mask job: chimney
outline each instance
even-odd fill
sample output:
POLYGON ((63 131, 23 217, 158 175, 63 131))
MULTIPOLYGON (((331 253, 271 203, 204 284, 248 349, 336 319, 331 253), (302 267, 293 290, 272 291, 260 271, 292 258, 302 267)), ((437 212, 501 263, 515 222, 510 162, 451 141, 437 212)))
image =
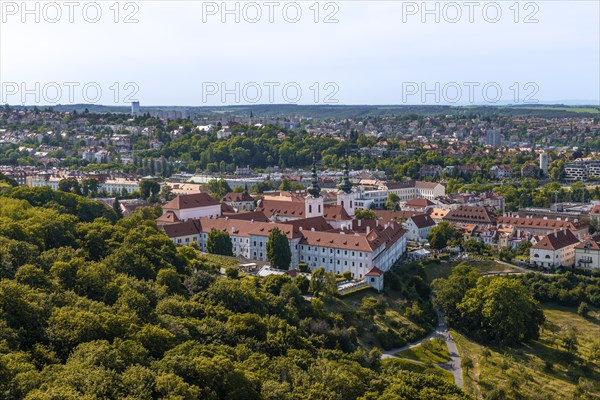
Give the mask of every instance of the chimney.
POLYGON ((361 221, 363 220, 359 219, 358 222, 358 227, 361 227, 361 221))
POLYGON ((302 225, 301 227, 300 225, 299 230, 302 231, 303 229, 302 225))
POLYGON ((315 229, 313 226, 311 229, 311 232, 314 232, 315 230, 315 229))
POLYGON ((370 232, 370 228, 368 225, 366 228, 366 234, 368 235, 370 232))

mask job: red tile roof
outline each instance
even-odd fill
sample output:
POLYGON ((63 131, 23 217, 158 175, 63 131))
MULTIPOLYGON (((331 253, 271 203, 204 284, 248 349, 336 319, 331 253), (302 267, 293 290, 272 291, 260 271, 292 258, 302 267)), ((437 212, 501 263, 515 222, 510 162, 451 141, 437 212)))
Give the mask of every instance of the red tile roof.
POLYGON ((159 224, 168 224, 175 223, 180 221, 179 219, 173 211, 168 211, 161 215, 158 219, 157 217, 156 222, 159 224))
POLYGON ((327 220, 341 220, 348 221, 353 219, 350 217, 343 206, 339 205, 324 205, 323 210, 323 217, 327 220))
POLYGON ((554 233, 548 235, 542 238, 539 242, 531 247, 535 249, 556 250, 566 247, 580 242, 570 230, 561 230, 561 231, 554 233))
POLYGON ((294 218, 304 218, 305 208, 304 202, 294 201, 263 200, 262 201, 256 210, 261 211, 269 218, 271 218, 275 215, 279 215, 283 217, 294 218))
POLYGON ((512 217, 500 217, 497 219, 498 224, 514 226, 521 229, 526 228, 554 230, 552 229, 562 230, 566 229, 577 230, 587 225, 585 223, 579 222, 560 220, 552 219, 534 218, 512 217))
POLYGON ((186 209, 219 205, 220 203, 218 202, 209 195, 205 193, 197 193, 193 194, 180 195, 163 206, 163 209, 168 210, 179 210, 186 209))
POLYGON ((580 243, 575 246, 576 249, 583 249, 600 250, 600 234, 596 234, 596 235, 589 237, 585 239, 580 243))
POLYGON ((482 206, 459 206, 458 208, 450 210, 442 219, 452 222, 496 224, 496 217, 494 213, 486 207, 482 206))
POLYGON ((435 221, 429 216, 425 214, 419 214, 411 217, 408 219, 412 220, 415 225, 420 229, 429 227, 434 226, 436 225, 435 221))
POLYGON ((376 277, 381 276, 383 275, 383 271, 382 271, 376 267, 372 267, 365 275, 365 276, 369 276, 376 277))
POLYGON ((423 198, 414 198, 405 203, 405 207, 422 208, 423 208, 434 205, 434 203, 427 199, 423 198))
POLYGON ((223 197, 221 201, 224 202, 252 202, 255 200, 254 199, 251 195, 246 192, 232 192, 228 193, 223 197))

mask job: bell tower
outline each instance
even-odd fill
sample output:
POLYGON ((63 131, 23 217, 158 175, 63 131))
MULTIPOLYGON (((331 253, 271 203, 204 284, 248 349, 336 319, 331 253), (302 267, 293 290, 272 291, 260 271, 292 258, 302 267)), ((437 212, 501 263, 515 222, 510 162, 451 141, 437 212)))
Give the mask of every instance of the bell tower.
POLYGON ((320 193, 321 190, 318 183, 317 171, 315 158, 313 156, 312 177, 311 186, 307 190, 307 195, 305 198, 305 217, 308 218, 320 216, 323 216, 323 199, 320 193))
POLYGON ((348 158, 346 154, 343 175, 343 179, 337 195, 337 204, 343 206, 347 213, 352 217, 354 217, 355 211, 355 203, 356 193, 352 189, 352 184, 349 177, 349 167, 348 158))

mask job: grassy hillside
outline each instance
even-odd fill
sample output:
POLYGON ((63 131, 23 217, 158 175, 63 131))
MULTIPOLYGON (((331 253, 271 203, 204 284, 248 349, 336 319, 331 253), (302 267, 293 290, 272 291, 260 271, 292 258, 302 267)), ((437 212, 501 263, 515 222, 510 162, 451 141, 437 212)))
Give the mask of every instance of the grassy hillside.
POLYGON ((482 274, 497 272, 518 272, 518 269, 504 264, 499 263, 493 260, 473 261, 441 261, 424 266, 428 281, 431 282, 437 278, 447 278, 450 274, 453 267, 463 262, 464 262, 480 270, 482 274))
POLYGON ((600 366, 597 359, 595 363, 590 362, 593 342, 600 340, 600 312, 591 312, 587 319, 578 315, 575 309, 553 306, 545 306, 544 311, 547 320, 539 340, 515 349, 500 348, 483 346, 456 332, 452 332, 462 358, 470 358, 473 362, 473 368, 464 372, 464 387, 467 392, 481 399, 574 399, 600 399, 600 366), (572 354, 566 348, 564 339, 569 329, 574 329, 577 344, 572 354))

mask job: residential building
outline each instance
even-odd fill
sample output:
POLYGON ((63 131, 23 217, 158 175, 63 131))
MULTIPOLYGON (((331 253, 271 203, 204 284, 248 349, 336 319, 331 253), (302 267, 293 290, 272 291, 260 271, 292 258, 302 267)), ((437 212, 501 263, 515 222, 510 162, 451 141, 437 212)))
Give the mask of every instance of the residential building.
POLYGON ((575 267, 600 270, 600 234, 596 234, 583 240, 583 241, 575 246, 575 267))
POLYGON ((495 179, 509 179, 513 177, 513 171, 511 166, 507 165, 497 165, 490 167, 490 168, 489 172, 491 177, 495 179))
POLYGON ((204 217, 216 217, 221 216, 221 204, 215 200, 209 195, 205 193, 196 193, 194 194, 180 195, 163 206, 163 214, 170 212, 174 213, 180 221, 185 221, 189 219, 194 219, 204 217))
POLYGON ((580 237, 587 235, 589 227, 587 223, 575 220, 567 220, 540 218, 507 217, 506 217, 499 217, 497 221, 499 227, 513 227, 520 231, 526 231, 534 235, 547 235, 555 231, 570 230, 575 236, 580 237))
POLYGON ((253 211, 254 207, 254 198, 248 193, 247 186, 243 192, 232 192, 225 195, 221 201, 222 202, 232 207, 236 212, 245 211, 253 211))
POLYGON ((406 230, 407 240, 417 241, 419 242, 426 241, 427 237, 432 229, 436 224, 434 220, 430 216, 426 214, 418 214, 408 218, 404 223, 403 226, 406 230))
POLYGON ((570 267, 575 264, 575 247, 579 242, 576 236, 569 230, 564 230, 546 235, 538 242, 530 248, 530 261, 533 265, 548 269, 553 269, 561 266, 570 267))

